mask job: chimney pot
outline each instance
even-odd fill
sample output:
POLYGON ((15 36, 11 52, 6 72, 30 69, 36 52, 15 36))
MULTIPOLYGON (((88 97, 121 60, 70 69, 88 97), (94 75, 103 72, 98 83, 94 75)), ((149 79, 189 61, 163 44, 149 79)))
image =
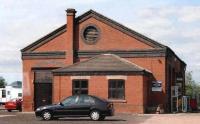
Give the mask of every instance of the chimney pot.
POLYGON ((71 8, 70 8, 66 10, 68 16, 69 15, 75 15, 76 11, 75 9, 71 8))

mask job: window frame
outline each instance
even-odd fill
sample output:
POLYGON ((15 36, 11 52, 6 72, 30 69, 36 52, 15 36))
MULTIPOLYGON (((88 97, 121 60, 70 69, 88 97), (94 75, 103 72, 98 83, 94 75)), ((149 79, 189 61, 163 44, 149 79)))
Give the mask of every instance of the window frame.
POLYGON ((126 96, 125 98, 126 95, 125 94, 125 80, 123 79, 109 79, 108 82, 108 99, 111 100, 125 100, 126 96), (115 91, 113 92, 120 92, 118 91, 122 90, 123 96, 123 98, 120 98, 119 96, 115 98, 113 97, 112 96, 110 93, 111 92, 115 91), (111 83, 110 85, 111 81, 115 81, 116 84, 113 84, 116 86, 114 88, 110 88, 111 83), (120 81, 121 82, 122 81, 123 83, 123 88, 121 88, 117 87, 120 81))
POLYGON ((18 93, 18 97, 22 97, 22 93, 18 93))
POLYGON ((4 88, 2 91, 2 98, 6 98, 7 94, 6 95, 6 90, 4 88))
POLYGON ((7 91, 7 95, 11 95, 10 91, 7 91))
POLYGON ((89 89, 88 91, 89 87, 88 89, 89 85, 88 87, 89 84, 89 81, 86 79, 73 79, 72 82, 72 95, 76 95, 83 94, 82 91, 87 91, 87 95, 88 93, 89 89), (82 83, 82 82, 86 81, 87 85, 86 83, 87 87, 85 88, 81 87, 83 86, 82 83), (77 89, 75 86, 75 82, 78 81, 79 82, 79 86, 77 89), (75 93, 75 91, 80 91, 80 93, 75 93))

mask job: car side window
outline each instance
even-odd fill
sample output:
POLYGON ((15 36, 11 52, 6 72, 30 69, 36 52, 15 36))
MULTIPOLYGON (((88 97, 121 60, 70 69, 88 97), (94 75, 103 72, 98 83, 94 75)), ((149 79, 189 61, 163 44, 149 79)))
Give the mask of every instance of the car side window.
POLYGON ((78 96, 72 96, 67 98, 61 102, 64 106, 72 105, 77 103, 79 98, 78 96))
POLYGON ((79 104, 89 104, 90 103, 90 99, 89 96, 80 96, 78 103, 79 104))
POLYGON ((91 104, 95 104, 95 99, 93 97, 89 97, 90 102, 91 104))

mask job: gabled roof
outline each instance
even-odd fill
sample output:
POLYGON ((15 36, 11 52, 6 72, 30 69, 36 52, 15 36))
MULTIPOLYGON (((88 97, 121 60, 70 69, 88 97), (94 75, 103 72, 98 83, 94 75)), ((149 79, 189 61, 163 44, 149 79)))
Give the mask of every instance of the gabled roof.
POLYGON ((162 44, 157 42, 157 41, 151 39, 131 29, 111 19, 93 10, 90 10, 76 18, 76 20, 79 24, 80 23, 86 20, 91 17, 92 17, 112 27, 124 33, 137 39, 138 40, 143 42, 155 48, 163 48, 166 46, 162 44))
MULTIPOLYGON (((120 31, 121 31, 126 34, 137 39, 142 42, 151 46, 155 48, 164 48, 165 46, 137 32, 115 21, 106 17, 101 14, 100 14, 93 10, 90 10, 85 13, 79 16, 75 19, 76 23, 80 23, 86 20, 91 17, 93 17, 98 20, 120 31)), ((43 37, 31 44, 21 50, 21 52, 32 51, 42 45, 48 42, 52 39, 58 36, 67 30, 67 26, 66 24, 64 25, 50 33, 43 37)))
POLYGON ((119 56, 112 54, 101 54, 84 61, 76 63, 72 65, 58 69, 54 70, 53 73, 56 74, 89 74, 94 74, 109 73, 114 74, 118 73, 123 72, 123 74, 127 72, 127 73, 131 73, 131 72, 135 74, 136 73, 138 74, 151 73, 151 72, 125 59, 119 57, 119 56))

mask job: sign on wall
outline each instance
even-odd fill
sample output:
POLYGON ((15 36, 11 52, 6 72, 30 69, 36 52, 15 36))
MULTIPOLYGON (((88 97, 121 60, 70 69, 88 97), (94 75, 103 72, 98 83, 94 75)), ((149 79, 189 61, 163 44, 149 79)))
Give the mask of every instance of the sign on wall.
POLYGON ((152 91, 162 91, 162 81, 152 81, 152 91))

